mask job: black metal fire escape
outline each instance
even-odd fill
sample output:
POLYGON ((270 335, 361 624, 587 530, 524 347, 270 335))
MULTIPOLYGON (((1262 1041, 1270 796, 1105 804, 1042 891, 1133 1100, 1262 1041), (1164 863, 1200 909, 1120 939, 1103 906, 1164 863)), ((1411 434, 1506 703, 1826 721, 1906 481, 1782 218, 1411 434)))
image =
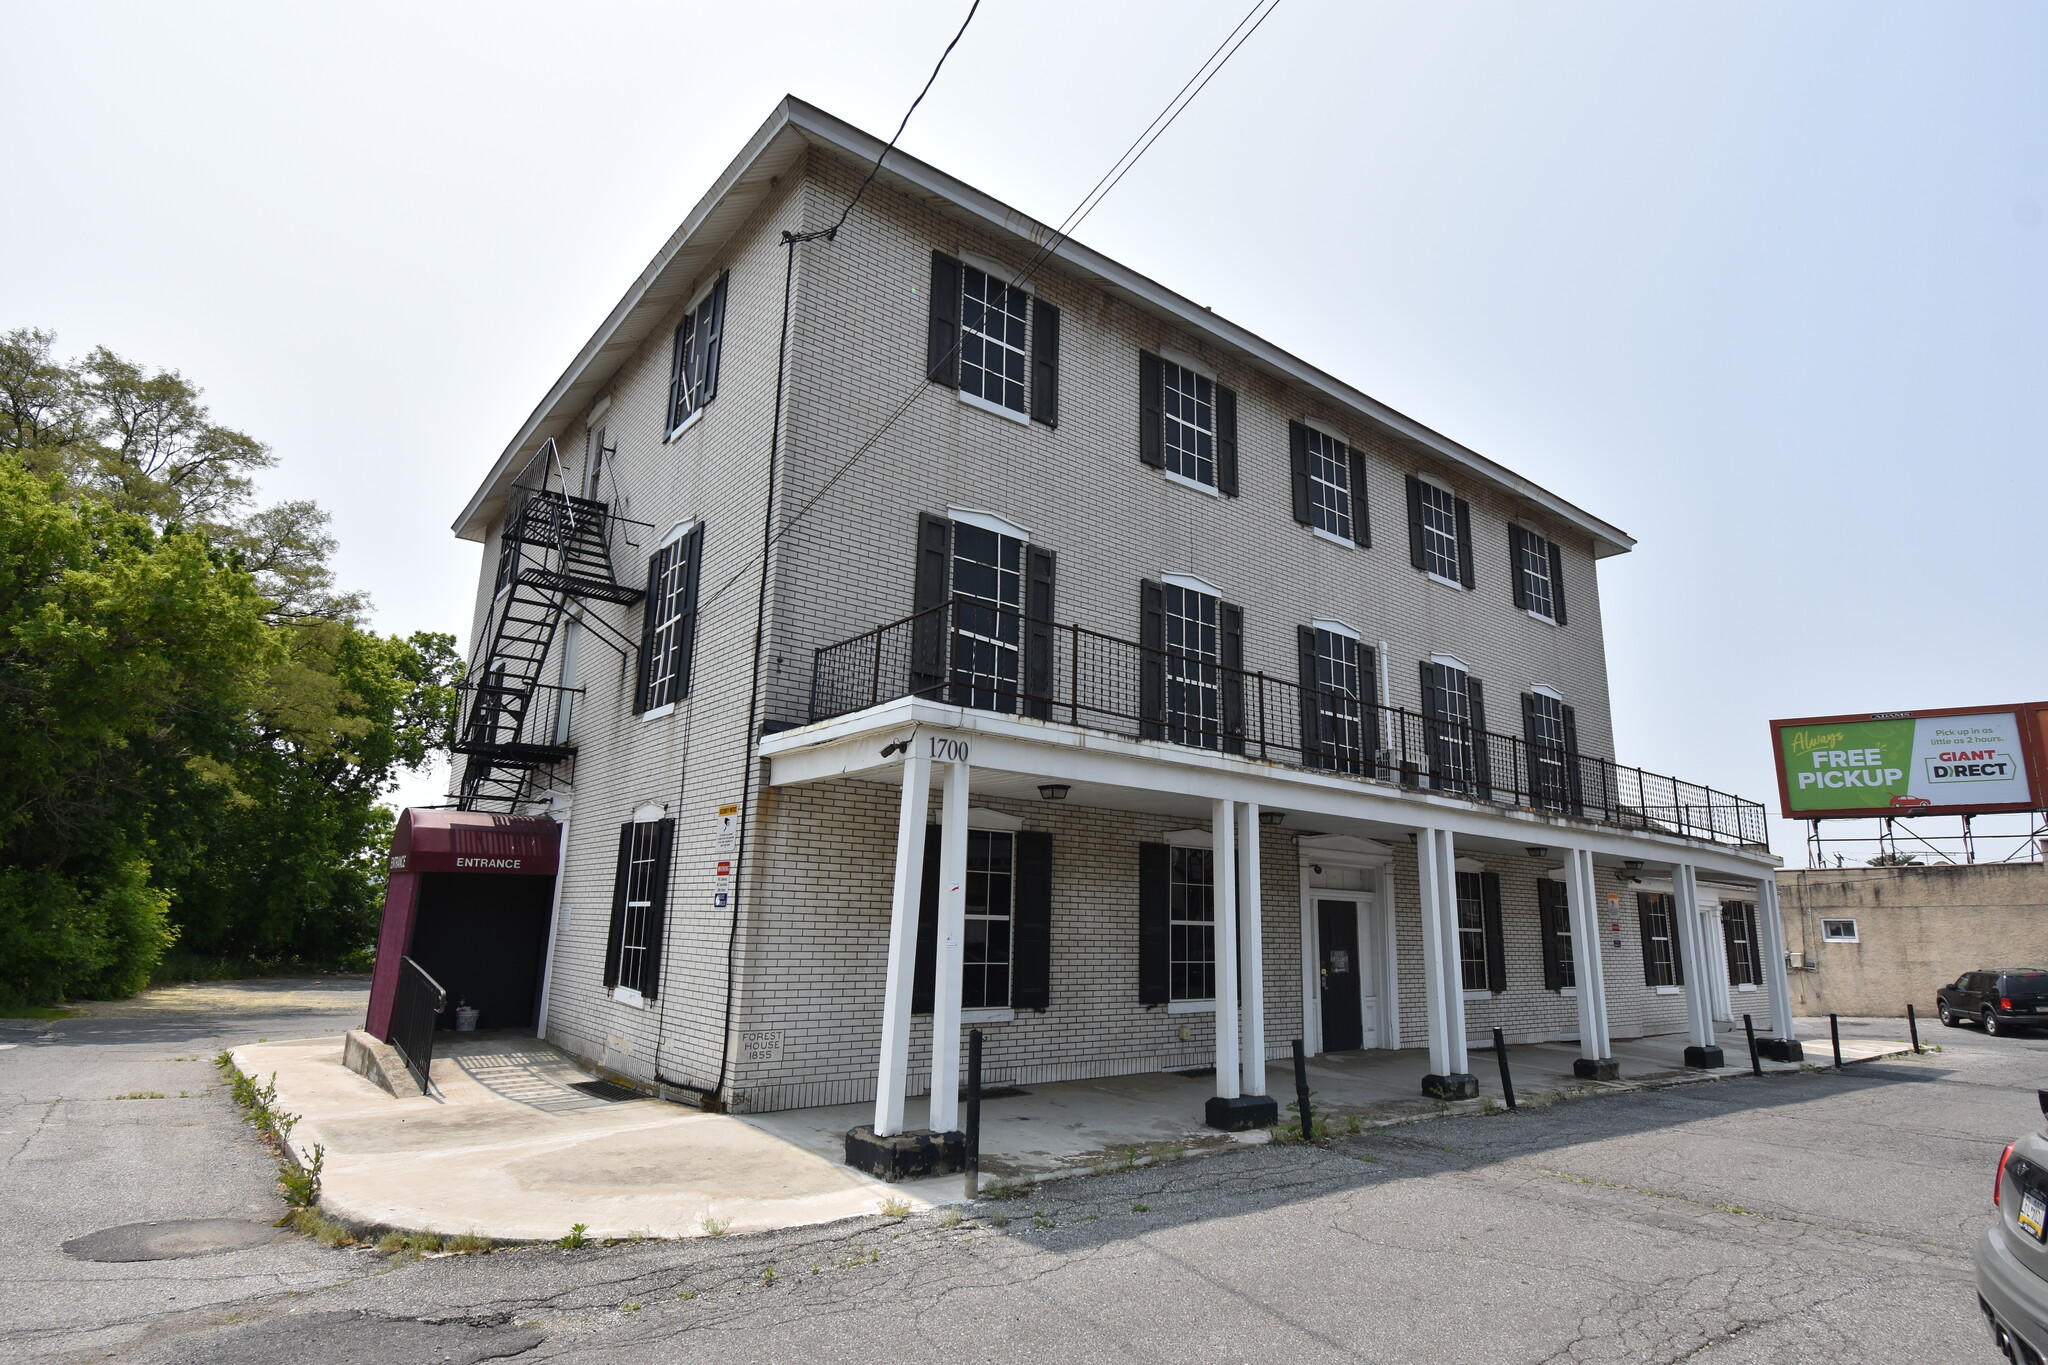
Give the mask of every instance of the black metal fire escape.
MULTIPOLYGON (((561 469, 550 439, 535 459, 543 471, 540 488, 520 488, 502 539, 495 597, 465 682, 466 708, 454 751, 465 756, 458 803, 462 809, 511 814, 535 794, 537 781, 572 760, 577 749, 569 729, 572 700, 582 689, 544 682, 546 664, 572 599, 630 605, 642 599, 643 589, 621 585, 614 571, 610 538, 625 521, 611 514, 608 504, 549 487, 549 475, 561 469)), ((605 643, 623 654, 633 649, 632 642, 592 612, 579 617, 605 643)))

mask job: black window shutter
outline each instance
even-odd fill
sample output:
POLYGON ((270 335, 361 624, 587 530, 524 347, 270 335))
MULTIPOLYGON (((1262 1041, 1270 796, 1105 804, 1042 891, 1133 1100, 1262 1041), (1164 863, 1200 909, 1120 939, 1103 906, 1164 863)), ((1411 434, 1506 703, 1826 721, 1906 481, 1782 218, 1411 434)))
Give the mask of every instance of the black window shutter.
POLYGON ((1483 687, 1479 679, 1468 674, 1466 684, 1470 722, 1475 786, 1480 799, 1492 799, 1492 776, 1490 746, 1485 715, 1483 687))
POLYGON ((1236 392, 1217 383, 1214 391, 1215 397, 1216 475, 1218 492, 1233 497, 1239 495, 1238 405, 1236 392))
POLYGON ((914 1015, 933 1014, 937 948, 941 837, 940 826, 928 825, 925 831, 922 886, 918 915, 917 949, 914 963, 911 1010, 914 1015))
POLYGON ((1162 363, 1157 355, 1141 351, 1139 359, 1140 455, 1143 462, 1154 467, 1164 468, 1163 429, 1163 384, 1162 363))
POLYGON ((961 264, 958 260, 934 250, 932 257, 928 320, 927 378, 954 388, 958 383, 958 358, 961 304, 961 264))
POLYGON ((1678 926, 1679 909, 1675 897, 1665 896, 1664 901, 1667 912, 1667 921, 1670 927, 1670 948, 1674 980, 1673 985, 1684 986, 1684 967, 1680 933, 1678 926))
MULTIPOLYGON (((1765 947, 1759 935, 1759 924, 1756 904, 1752 902, 1744 904, 1743 911, 1747 924, 1751 946, 1752 964, 1752 977, 1749 984, 1760 986, 1764 984, 1763 966, 1765 962, 1765 947)), ((1783 948, 1774 946, 1773 951, 1782 952, 1783 948)))
POLYGON ((1554 540, 1548 543, 1548 550, 1551 572, 1552 617, 1560 627, 1567 623, 1565 600, 1562 578, 1562 556, 1560 547, 1554 540))
POLYGON ((650 903, 647 911, 640 991, 645 998, 654 999, 659 994, 660 968, 666 913, 666 902, 671 869, 675 820, 663 819, 655 823, 656 830, 653 869, 648 893, 650 903))
POLYGON ((1290 462, 1294 519, 1305 525, 1313 524, 1313 516, 1308 459, 1307 428, 1302 422, 1289 421, 1290 462))
POLYGON ((703 352, 703 368, 704 382, 701 402, 708 403, 715 397, 718 384, 723 338, 726 325, 729 271, 721 273, 713 289, 711 315, 708 336, 700 341, 700 348, 703 352))
POLYGON ((1484 930, 1487 960, 1488 989, 1497 994, 1507 990, 1501 899, 1501 886, 1499 873, 1484 870, 1480 875, 1484 930))
POLYGON ((634 823, 628 822, 620 827, 612 904, 604 965, 604 987, 609 990, 618 984, 618 980, 626 904, 629 886, 634 823))
POLYGON ((1534 693, 1524 693, 1520 695, 1524 729, 1523 774, 1523 790, 1529 796, 1540 799, 1554 799, 1557 793, 1539 789, 1543 784, 1540 774, 1544 771, 1539 764, 1542 743, 1538 724, 1537 699, 1534 693))
POLYGON ((1563 984, 1562 956, 1564 945, 1561 935, 1564 921, 1558 895, 1566 889, 1561 884, 1540 876, 1537 880, 1540 928, 1543 945, 1543 962, 1546 990, 1560 991, 1563 984))
POLYGON ((952 523, 945 518, 926 513, 919 516, 913 611, 918 614, 912 630, 910 682, 913 695, 928 695, 945 683, 949 612, 937 609, 947 602, 950 592, 952 523))
POLYGON ((698 596, 704 528, 701 523, 688 534, 682 552, 686 558, 682 603, 677 635, 676 697, 686 697, 690 694, 695 637, 697 632, 698 596))
POLYGON ((1382 703, 1379 693, 1376 648, 1360 644, 1359 649, 1361 680, 1361 693, 1365 706, 1362 718, 1365 728, 1364 743, 1367 773, 1375 773, 1384 778, 1391 774, 1377 770, 1374 759, 1382 750, 1384 739, 1379 709, 1382 703))
MULTIPOLYGON (((1639 928, 1646 986, 1654 987, 1664 984, 1658 980, 1658 972, 1653 944, 1654 935, 1650 902, 1647 896, 1639 893, 1637 897, 1639 920, 1639 928)), ((1674 963, 1677 957, 1675 944, 1671 944, 1671 957, 1674 963)))
POLYGON ((1330 754, 1332 737, 1325 733, 1321 689, 1318 677, 1317 631, 1310 626, 1298 626, 1298 657, 1299 661, 1301 744, 1303 764, 1311 768, 1334 766, 1330 754))
POLYGON ((1169 846, 1142 842, 1139 846, 1139 1000, 1144 1005, 1168 1004, 1170 996, 1170 925, 1171 867, 1169 846))
POLYGON ((1420 665, 1421 709, 1425 719, 1436 720, 1441 716, 1438 695, 1438 671, 1442 666, 1424 659, 1420 665))
POLYGON ((1511 567, 1511 579, 1513 603, 1517 609, 1525 609, 1529 607, 1525 562, 1525 550, 1528 533, 1520 526, 1509 523, 1511 567))
POLYGON ((1222 602, 1219 606, 1222 703, 1222 747, 1227 753, 1244 753, 1246 730, 1244 678, 1243 609, 1237 605, 1222 602))
POLYGON ((1030 545, 1027 549, 1027 579, 1025 587, 1024 658, 1024 715, 1037 719, 1048 719, 1054 690, 1055 635, 1053 626, 1055 563, 1054 552, 1030 545))
POLYGON ((1476 586, 1476 572, 1471 531, 1469 503, 1463 499, 1455 499, 1455 517, 1459 554, 1459 575, 1462 586, 1469 590, 1476 586))
POLYGON ((643 627, 639 652, 633 711, 637 714, 648 710, 648 691, 652 668, 652 653, 659 610, 659 587, 661 552, 657 552, 649 557, 647 586, 643 599, 643 627))
POLYGON ((686 334, 689 324, 689 318, 686 314, 684 321, 678 324, 674 334, 670 383, 663 436, 680 424, 685 381, 684 367, 686 334))
POLYGON ((1032 316, 1032 371, 1031 418, 1054 428, 1058 423, 1058 377, 1060 342, 1060 309, 1034 296, 1032 316))
POLYGON ((1044 831, 1019 831, 1015 836, 1016 855, 1012 929, 1012 1008, 1042 1011, 1048 1008, 1051 944, 1052 835, 1044 831))
POLYGON ((1423 521, 1422 496, 1422 484, 1420 479, 1413 475, 1407 475, 1406 482, 1411 552, 1411 563, 1416 570, 1427 570, 1423 521))
POLYGON ((1373 545, 1370 518, 1370 504, 1367 491, 1367 472, 1364 451, 1353 445, 1348 451, 1353 531, 1353 542, 1364 549, 1373 545))
POLYGON ((1162 739, 1165 699, 1164 610, 1163 585, 1149 580, 1141 583, 1140 685, 1141 739, 1162 739))

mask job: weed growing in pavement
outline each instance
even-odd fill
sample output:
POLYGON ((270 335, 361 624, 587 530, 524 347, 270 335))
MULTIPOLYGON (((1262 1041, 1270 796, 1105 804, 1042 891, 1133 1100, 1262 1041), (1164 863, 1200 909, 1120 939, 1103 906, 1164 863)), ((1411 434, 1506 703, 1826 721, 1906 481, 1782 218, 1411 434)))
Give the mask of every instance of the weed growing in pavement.
POLYGON ((911 1204, 907 1199, 900 1196, 892 1195, 879 1201, 878 1210, 885 1217, 898 1220, 908 1217, 911 1211, 911 1204))
POLYGON ((1016 1181, 1001 1177, 997 1177, 988 1181, 983 1187, 982 1193, 985 1198, 994 1201, 1003 1201, 1027 1198, 1033 1191, 1033 1185, 1028 1181, 1016 1181))
POLYGON ((680 1290, 676 1296, 677 1300, 682 1301, 687 1301, 696 1297, 695 1291, 685 1290, 680 1290))
POLYGON ((569 1250, 581 1249, 589 1244, 590 1240, 587 1236, 587 1225, 582 1223, 573 1224, 569 1233, 556 1241, 556 1245, 562 1249, 569 1250))
POLYGON ((775 1282, 777 1273, 773 1264, 765 1265, 760 1277, 760 1282, 765 1286, 772 1286, 775 1282))
POLYGON ((1120 1169, 1127 1171, 1134 1169, 1138 1164, 1138 1154, 1135 1146, 1126 1146, 1119 1162, 1120 1169))
POLYGON ((940 1222, 942 1226, 949 1229, 956 1228, 964 1221, 964 1216, 958 1208, 949 1208, 941 1215, 940 1222))
POLYGON ((1032 1214, 1034 1226, 1045 1231, 1055 1227, 1054 1221, 1044 1211, 1034 1210, 1032 1214))
POLYGON ((110 1097, 115 1100, 155 1100, 169 1098, 163 1091, 134 1091, 110 1097))
POLYGON ((1000 1229, 1006 1227, 1010 1221, 1009 1215, 1004 1211, 997 1209, 987 1215, 987 1221, 990 1226, 1000 1229))
POLYGON ((357 1240, 347 1227, 337 1221, 327 1218, 311 1208, 296 1208, 288 1215, 287 1222, 294 1230, 332 1248, 337 1248, 355 1245, 357 1240))
POLYGON ((730 1229, 731 1220, 718 1218, 707 1215, 700 1221, 700 1228, 704 1236, 716 1238, 726 1236, 730 1229))
POLYGON ((1150 1211, 1150 1206, 1144 1203, 1135 1203, 1130 1206, 1133 1213, 1145 1213, 1150 1211))
POLYGON ((1156 1145, 1151 1151, 1152 1164, 1156 1165, 1180 1159, 1186 1152, 1186 1143, 1176 1141, 1156 1145))
POLYGON ((376 1244, 377 1251, 402 1261, 417 1259, 425 1255, 438 1253, 443 1250, 443 1237, 429 1229, 412 1232, 392 1231, 383 1235, 376 1244))
POLYGON ((324 1145, 316 1144, 304 1163, 291 1159, 288 1151, 281 1163, 276 1179, 288 1206, 295 1210, 312 1208, 318 1201, 321 1189, 324 1160, 324 1145))
POLYGON ((1363 1130, 1362 1120, 1358 1114, 1348 1115, 1346 1130, 1347 1134, 1354 1135, 1360 1134, 1363 1130))
POLYGON ((472 1231, 444 1239, 443 1250, 459 1254, 481 1254, 491 1252, 496 1244, 492 1239, 472 1231))
POLYGON ((1503 1111, 1503 1105, 1491 1095, 1480 1096, 1479 1103, 1479 1113, 1489 1115, 1503 1111))
POLYGON ((636 1302, 625 1302, 620 1305, 620 1311, 625 1312, 637 1312, 641 1310, 642 1305, 636 1302))

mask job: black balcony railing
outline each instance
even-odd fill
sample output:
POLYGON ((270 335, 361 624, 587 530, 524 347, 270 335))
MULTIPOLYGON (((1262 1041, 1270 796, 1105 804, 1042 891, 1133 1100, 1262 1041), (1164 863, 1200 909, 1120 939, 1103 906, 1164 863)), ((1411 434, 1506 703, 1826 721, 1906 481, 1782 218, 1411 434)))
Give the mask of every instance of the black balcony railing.
POLYGON ((521 685, 499 672, 486 672, 479 678, 462 682, 464 723, 452 747, 455 752, 485 757, 495 764, 512 768, 546 766, 572 757, 576 750, 572 732, 574 704, 584 690, 537 683, 521 685))
POLYGON ((391 1042, 400 1053, 424 1094, 429 1091, 429 1078, 435 1032, 439 1017, 446 1007, 446 991, 415 960, 408 956, 401 959, 399 978, 395 995, 391 1042))
POLYGON ((1367 701, 1356 696, 1173 653, 962 598, 815 651, 809 715, 814 722, 910 696, 1278 762, 1499 806, 1529 808, 1631 829, 1661 832, 1739 846, 1766 845, 1765 812, 1760 803, 1547 743, 1367 701))

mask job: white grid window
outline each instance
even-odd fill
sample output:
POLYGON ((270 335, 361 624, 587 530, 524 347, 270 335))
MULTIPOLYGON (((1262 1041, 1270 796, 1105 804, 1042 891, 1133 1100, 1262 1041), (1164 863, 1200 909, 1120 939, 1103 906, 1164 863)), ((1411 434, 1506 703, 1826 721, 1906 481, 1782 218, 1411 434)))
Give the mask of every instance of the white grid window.
POLYGON ((970 829, 968 834, 962 993, 962 1008, 1007 1008, 1011 1003, 1012 921, 1014 898, 1014 834, 970 829))
POLYGON ((1756 938, 1755 908, 1753 903, 1723 902, 1721 908, 1728 950, 1728 974, 1731 985, 1760 985, 1762 981, 1756 938))
POLYGON ((1356 773, 1364 771, 1368 753, 1359 641, 1328 629, 1316 628, 1316 683, 1319 690, 1315 700, 1319 719, 1319 739, 1325 757, 1338 771, 1356 773))
POLYGON ((953 704, 1005 712, 1016 712, 1020 681, 1024 542, 964 522, 954 524, 951 578, 955 602, 952 700, 953 704))
POLYGON ((1456 877, 1459 943, 1462 985, 1465 990, 1488 990, 1490 982, 1481 873, 1457 872, 1456 877))
POLYGON ((722 328, 722 310, 725 290, 715 286, 699 305, 685 316, 675 333, 671 390, 672 401, 669 423, 671 430, 678 428, 707 401, 716 386, 722 328))
POLYGON ((1215 999, 1215 924, 1212 850, 1176 847, 1171 850, 1170 907, 1170 998, 1177 1002, 1215 999))
POLYGON ((1341 441, 1313 428, 1308 428, 1306 436, 1310 505, 1313 526, 1348 541, 1353 538, 1352 497, 1349 450, 1341 441))
POLYGON ((1521 574, 1527 609, 1542 617, 1555 619, 1554 596, 1549 542, 1541 536, 1525 530, 1519 538, 1521 562, 1518 567, 1521 574))
POLYGON ((1162 406, 1165 468, 1172 473, 1198 483, 1214 487, 1216 483, 1215 454, 1214 381, 1169 360, 1162 360, 1162 406))
POLYGON ((1527 758, 1533 795, 1541 802, 1556 804, 1565 802, 1568 792, 1567 769, 1567 735, 1564 719, 1564 703, 1559 699, 1540 692, 1529 694, 1530 750, 1527 758))
POLYGON ((1220 661, 1219 598, 1168 582, 1164 587, 1168 738, 1173 742, 1210 748, 1220 747, 1222 718, 1220 661))
POLYGON ((963 290, 959 385, 962 392, 1020 413, 1026 412, 1026 340, 1027 294, 972 266, 962 268, 963 290))
POLYGON ((652 710, 678 700, 682 665, 683 619, 686 611, 689 576, 688 554, 694 538, 684 534, 654 553, 650 570, 650 590, 645 606, 648 620, 645 709, 652 710))
POLYGON ((1646 976, 1651 986, 1676 986, 1680 984, 1678 972, 1678 953, 1675 935, 1676 910, 1673 896, 1661 893, 1637 893, 1643 924, 1643 947, 1646 976))
POLYGON ((1421 522, 1424 564, 1427 571, 1453 582, 1462 582, 1460 547, 1457 529, 1456 500, 1452 493, 1432 483, 1420 481, 1421 522))
POLYGON ((1429 723, 1432 775, 1436 784, 1448 790, 1462 791, 1472 779, 1474 767, 1468 676, 1465 670, 1447 663, 1434 663, 1431 668, 1431 705, 1424 709, 1433 711, 1434 719, 1429 723))
POLYGON ((1554 898, 1555 908, 1552 918, 1553 943, 1549 946, 1554 958, 1559 986, 1564 989, 1576 986, 1576 970, 1568 898, 1560 885, 1558 891, 1547 893, 1554 898))
POLYGON ((617 985, 646 995, 653 994, 648 951, 652 940, 653 907, 660 894, 662 824, 658 821, 644 821, 633 824, 627 871, 627 883, 620 937, 617 985))

